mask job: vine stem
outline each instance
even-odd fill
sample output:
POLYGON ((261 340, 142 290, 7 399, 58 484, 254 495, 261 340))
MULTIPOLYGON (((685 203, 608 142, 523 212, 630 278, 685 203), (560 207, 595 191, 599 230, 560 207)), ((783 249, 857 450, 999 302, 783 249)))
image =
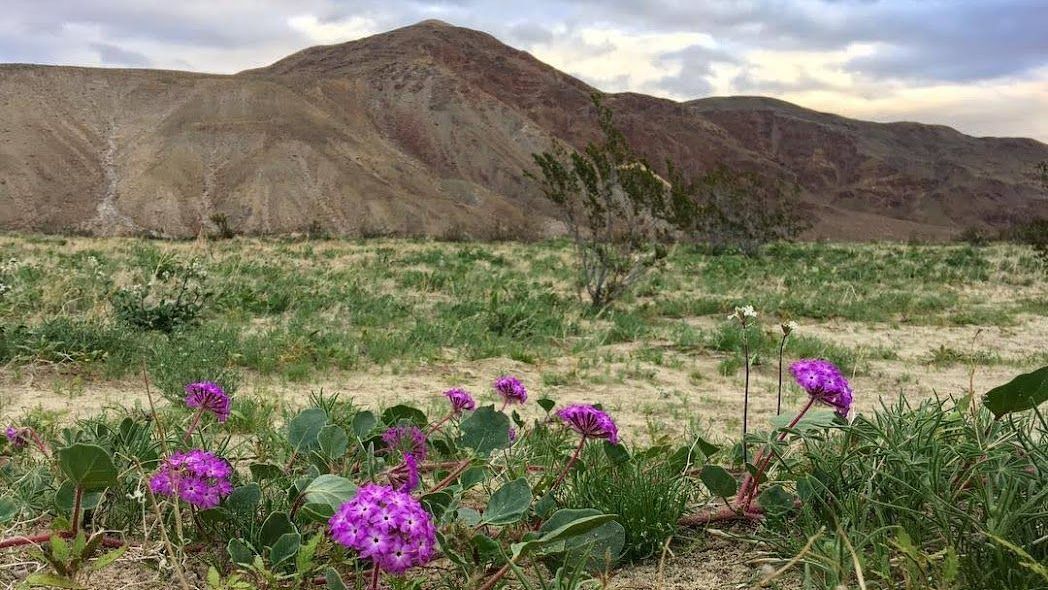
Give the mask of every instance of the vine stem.
POLYGON ((433 434, 441 428, 445 424, 449 421, 455 416, 454 411, 445 417, 428 428, 426 433, 428 437, 433 434))
POLYGON ((585 444, 587 437, 583 435, 578 446, 575 448, 574 452, 555 482, 551 486, 549 489, 550 492, 560 485, 567 475, 571 468, 577 460, 585 444))
POLYGON ((471 462, 469 458, 459 463, 457 467, 451 472, 445 478, 429 491, 429 493, 439 491, 452 484, 459 475, 467 469, 471 462))
MULTIPOLYGON (((55 535, 64 538, 70 538, 76 535, 71 531, 62 531, 53 533, 46 533, 30 536, 18 536, 0 540, 0 549, 29 545, 36 545, 47 542, 55 535)), ((106 547, 113 548, 125 545, 124 541, 110 537, 103 537, 102 545, 106 547)))

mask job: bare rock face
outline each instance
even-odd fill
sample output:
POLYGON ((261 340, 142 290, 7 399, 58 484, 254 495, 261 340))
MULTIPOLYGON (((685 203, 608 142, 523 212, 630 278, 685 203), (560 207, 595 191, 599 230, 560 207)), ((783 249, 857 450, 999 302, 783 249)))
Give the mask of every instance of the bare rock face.
MULTIPOLYGON (((305 49, 267 67, 226 76, 166 71, 0 65, 0 229, 187 237, 212 229, 211 216, 224 214, 235 231, 260 234, 320 231, 348 235, 387 234, 534 238, 557 232, 553 211, 523 172, 532 167, 531 153, 548 148, 555 138, 579 147, 597 137, 591 87, 477 31, 430 21, 349 43, 305 49)), ((945 237, 967 227, 995 227, 1035 215, 1048 215, 1048 203, 1034 175, 1035 163, 1048 158, 1048 146, 1029 139, 973 138, 944 127, 909 123, 877 124, 843 118, 760 97, 709 98, 682 103, 625 92, 605 97, 619 124, 649 162, 660 163, 670 158, 694 174, 721 164, 798 182, 815 223, 811 236, 847 239, 945 237)))

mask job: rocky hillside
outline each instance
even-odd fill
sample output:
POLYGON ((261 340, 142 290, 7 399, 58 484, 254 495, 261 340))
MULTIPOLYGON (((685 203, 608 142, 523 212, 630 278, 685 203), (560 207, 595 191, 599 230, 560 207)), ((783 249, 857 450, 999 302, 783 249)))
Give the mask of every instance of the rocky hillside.
MULTIPOLYGON (((437 236, 532 237, 558 231, 551 210, 524 175, 532 152, 546 148, 555 137, 578 146, 595 137, 595 121, 589 97, 595 89, 483 33, 432 20, 350 43, 306 49, 267 67, 226 76, 167 71, 0 65, 0 229, 185 236, 213 230, 212 215, 224 214, 233 230, 249 233, 283 233, 316 230, 349 235, 388 233, 437 236)), ((811 236, 849 239, 945 237, 969 226, 1000 226, 1031 215, 1048 215, 1048 202, 1033 173, 1036 162, 1048 159, 1048 146, 1030 139, 973 138, 945 127, 906 123, 881 124, 852 120, 761 97, 717 97, 681 103, 626 92, 606 98, 627 135, 652 163, 672 158, 695 173, 720 163, 795 180, 803 188, 806 205, 817 220, 811 236)))

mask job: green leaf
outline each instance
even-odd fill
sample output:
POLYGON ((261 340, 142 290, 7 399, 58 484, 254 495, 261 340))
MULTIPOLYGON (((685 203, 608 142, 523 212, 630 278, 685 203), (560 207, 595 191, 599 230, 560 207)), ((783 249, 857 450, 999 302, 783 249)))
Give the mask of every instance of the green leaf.
POLYGON ((459 478, 458 482, 463 492, 466 491, 488 479, 488 471, 485 465, 469 467, 459 478))
POLYGON ((511 548, 512 559, 516 561, 531 553, 572 537, 583 534, 595 528, 615 519, 615 515, 598 515, 580 518, 554 530, 550 531, 535 539, 513 544, 511 548))
POLYGON ((232 538, 227 544, 227 551, 233 563, 244 566, 250 566, 255 556, 255 552, 251 546, 245 541, 239 538, 232 538))
POLYGON ((298 532, 296 527, 291 521, 287 513, 278 511, 270 514, 263 524, 259 534, 259 540, 263 546, 270 547, 282 536, 288 533, 294 533, 298 532))
POLYGON ((324 536, 324 532, 318 532, 311 537, 309 541, 301 546, 296 557, 296 571, 300 574, 306 573, 313 568, 313 560, 320 542, 324 536))
POLYGON ((737 482, 733 476, 724 468, 716 465, 708 464, 702 468, 700 475, 700 479, 713 495, 720 497, 726 498, 735 494, 737 490, 737 482))
POLYGON ((510 419, 504 413, 496 411, 493 406, 486 406, 478 409, 462 422, 460 429, 462 433, 461 444, 481 455, 488 455, 495 450, 506 448, 510 445, 508 431, 510 424, 510 419))
POLYGON ((12 521, 17 517, 21 510, 19 503, 15 499, 8 497, 2 497, 0 500, 0 524, 12 521))
POLYGON ((318 476, 302 491, 305 503, 302 509, 303 514, 318 522, 326 522, 334 513, 341 504, 352 498, 356 491, 356 486, 349 480, 340 476, 328 474, 318 476))
POLYGON ((209 566, 206 577, 207 582, 209 587, 213 590, 219 590, 221 583, 221 578, 219 573, 214 566, 209 566))
POLYGON ((59 535, 55 534, 50 537, 50 552, 54 559, 60 562, 65 562, 69 560, 71 552, 71 550, 67 541, 59 535))
POLYGON ((426 494, 419 499, 424 508, 436 519, 438 520, 442 517, 453 500, 453 496, 448 492, 443 490, 437 492, 426 494))
POLYGON ((483 524, 498 525, 505 525, 517 522, 524 516, 531 504, 533 497, 530 486, 525 478, 521 477, 500 487, 490 498, 482 519, 483 524))
POLYGON ((1029 373, 1019 375, 1007 383, 992 389, 985 394, 983 400, 984 405, 998 418, 1011 413, 1033 409, 1048 400, 1048 365, 1029 373))
POLYGON ((318 434, 327 422, 327 415, 322 408, 309 408, 299 413, 288 425, 288 439, 293 449, 299 452, 316 448, 318 434))
MULTIPOLYGON (((793 428, 793 430, 803 433, 815 430, 821 430, 841 424, 835 412, 828 410, 813 410, 807 412, 793 428)), ((786 429, 796 416, 796 414, 782 414, 772 418, 771 423, 775 429, 786 429)))
POLYGON ((253 513, 257 508, 261 501, 261 489, 257 483, 251 483, 235 488, 225 501, 224 505, 226 509, 236 514, 245 515, 253 513))
POLYGON ((118 471, 112 460, 109 452, 99 446, 82 443, 77 443, 58 450, 59 464, 64 474, 77 485, 86 491, 91 491, 105 488, 116 483, 118 471))
POLYGON ((301 536, 298 532, 282 534, 273 545, 270 551, 270 564, 273 569, 279 568, 285 561, 289 561, 296 556, 301 546, 301 536))
POLYGON ((553 400, 546 398, 536 400, 536 402, 548 415, 555 406, 556 402, 553 400))
POLYGON ((124 554, 128 550, 128 545, 125 545, 103 554, 91 562, 90 566, 92 570, 99 571, 112 564, 124 554))
POLYGON ((266 480, 280 478, 283 474, 283 470, 281 466, 271 463, 253 463, 248 466, 252 476, 252 479, 256 482, 261 482, 266 480))
POLYGON ((378 421, 374 414, 369 411, 361 411, 354 415, 351 424, 351 428, 355 436, 359 439, 363 440, 367 438, 377 425, 378 421))
POLYGON ((77 589, 82 588, 75 581, 63 576, 59 576, 51 573, 43 572, 39 572, 30 575, 23 582, 26 586, 33 587, 47 587, 56 588, 77 589))
POLYGON ((339 573, 333 567, 327 567, 324 571, 324 577, 328 590, 348 590, 339 573))
POLYGON ((340 458, 345 455, 348 449, 348 436, 344 429, 336 425, 330 424, 323 427, 318 434, 317 439, 320 452, 323 456, 329 460, 335 460, 340 458))
POLYGON ((501 553, 501 547, 498 542, 484 534, 476 533, 470 541, 472 546, 476 549, 479 558, 478 562, 491 562, 498 558, 501 553))
POLYGON ((776 484, 766 488, 759 496, 758 501, 759 505, 769 514, 782 514, 793 510, 796 497, 785 491, 781 485, 776 484))
POLYGON ((386 409, 382 414, 382 422, 388 426, 393 426, 402 422, 407 422, 424 429, 430 423, 425 413, 418 409, 404 404, 399 404, 386 409))
MULTIPOLYGON (((610 571, 622 553, 626 542, 625 529, 619 522, 609 521, 588 531, 555 543, 543 550, 544 554, 562 554, 551 560, 555 568, 564 563, 573 563, 586 558, 587 562, 586 568, 590 571, 610 571)), ((594 509, 563 509, 558 511, 540 527, 539 532, 544 533, 557 529, 581 518, 600 515, 600 512, 594 509)))

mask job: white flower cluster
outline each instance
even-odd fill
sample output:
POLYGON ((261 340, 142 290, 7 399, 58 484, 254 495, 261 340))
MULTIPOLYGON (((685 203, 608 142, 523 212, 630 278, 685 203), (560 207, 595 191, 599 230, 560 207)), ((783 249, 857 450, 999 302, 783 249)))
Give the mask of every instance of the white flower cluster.
POLYGON ((749 305, 739 307, 735 307, 734 312, 728 316, 728 320, 737 320, 744 325, 749 324, 751 320, 756 320, 757 314, 753 306, 749 305))

